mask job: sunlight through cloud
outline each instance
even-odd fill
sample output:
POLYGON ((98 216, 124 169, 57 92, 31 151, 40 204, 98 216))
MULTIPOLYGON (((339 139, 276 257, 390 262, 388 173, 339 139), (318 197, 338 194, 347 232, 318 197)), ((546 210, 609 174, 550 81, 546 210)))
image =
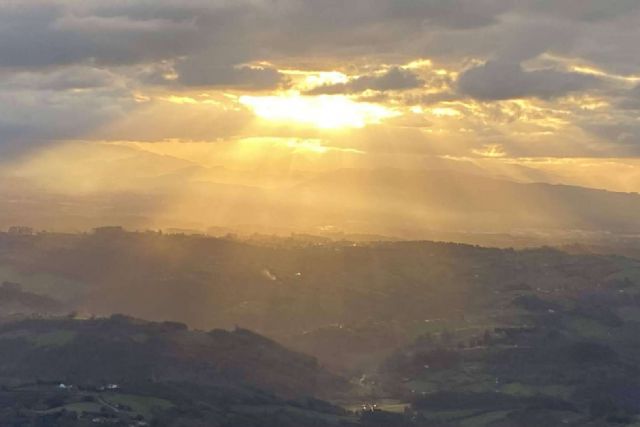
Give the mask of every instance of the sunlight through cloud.
POLYGON ((356 102, 345 96, 332 96, 328 95, 316 96, 302 96, 298 93, 276 96, 243 96, 239 98, 240 103, 251 108, 257 116, 265 120, 283 122, 291 122, 309 125, 323 129, 352 128, 361 128, 369 124, 380 123, 383 119, 399 115, 400 114, 380 105, 356 102))

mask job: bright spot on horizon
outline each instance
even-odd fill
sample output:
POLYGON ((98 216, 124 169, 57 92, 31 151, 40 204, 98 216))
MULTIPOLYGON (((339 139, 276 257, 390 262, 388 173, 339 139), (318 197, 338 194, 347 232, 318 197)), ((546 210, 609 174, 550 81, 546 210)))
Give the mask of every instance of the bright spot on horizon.
POLYGON ((251 108, 257 116, 268 121, 291 122, 310 125, 323 129, 354 128, 361 128, 369 124, 379 123, 384 119, 399 115, 400 114, 380 105, 368 103, 362 103, 354 101, 345 96, 339 95, 304 96, 294 92, 285 95, 269 96, 243 96, 239 98, 240 103, 251 108))

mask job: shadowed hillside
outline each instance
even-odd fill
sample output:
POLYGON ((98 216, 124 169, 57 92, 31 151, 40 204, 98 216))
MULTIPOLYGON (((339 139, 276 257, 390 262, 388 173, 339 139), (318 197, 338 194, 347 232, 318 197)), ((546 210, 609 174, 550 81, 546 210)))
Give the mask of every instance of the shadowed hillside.
POLYGON ((125 384, 171 384, 186 382, 192 387, 255 387, 293 398, 311 394, 328 398, 348 408, 366 409, 359 417, 334 420, 384 426, 518 426, 535 411, 539 422, 597 426, 636 419, 640 409, 620 396, 634 392, 640 383, 637 335, 639 314, 640 261, 615 255, 601 255, 576 247, 573 254, 552 248, 517 250, 432 242, 337 242, 305 235, 286 239, 257 236, 247 240, 128 232, 113 226, 87 234, 0 235, 0 273, 22 283, 21 291, 58 295, 81 315, 122 312, 139 317, 172 322, 148 323, 119 316, 97 320, 34 319, 2 325, 0 360, 5 383, 67 380, 91 384, 113 381, 125 384), (297 354, 247 330, 197 332, 176 321, 207 330, 236 325, 255 330, 319 360, 297 354), (350 380, 350 387, 320 365, 350 380), (395 410, 395 415, 370 408, 395 410))
POLYGON ((0 235, 0 265, 27 289, 38 289, 51 295, 67 295, 77 311, 100 314, 124 313, 147 319, 180 321, 202 328, 243 326, 277 338, 306 351, 322 356, 323 361, 350 365, 352 356, 388 351, 389 343, 402 344, 429 326, 424 322, 445 317, 462 319, 467 314, 488 306, 500 311, 509 289, 525 286, 543 293, 577 294, 609 285, 625 278, 640 279, 640 263, 629 258, 591 254, 572 255, 550 248, 518 251, 429 242, 386 242, 381 243, 315 242, 292 239, 275 239, 251 242, 193 236, 165 235, 154 233, 131 233, 116 229, 103 229, 93 234, 75 235, 44 234, 33 236, 0 235), (47 288, 43 283, 60 282, 56 289, 47 288))
POLYGON ((242 384, 272 391, 283 396, 317 395, 327 390, 334 391, 344 387, 340 380, 324 372, 313 358, 292 352, 270 340, 242 328, 234 331, 214 330, 207 332, 190 331, 184 324, 170 322, 152 323, 115 315, 107 319, 75 320, 66 318, 25 320, 0 325, 0 343, 3 349, 0 359, 0 377, 6 381, 19 380, 23 382, 48 381, 65 381, 80 384, 166 382, 188 382, 205 386, 242 384))
POLYGON ((345 411, 312 397, 329 394, 335 396, 348 390, 345 381, 322 370, 313 358, 290 351, 270 340, 247 330, 198 332, 188 330, 185 325, 170 322, 152 323, 115 315, 109 318, 88 320, 75 320, 67 318, 39 319, 5 322, 0 325, 0 421, 4 425, 59 425, 82 426, 92 423, 115 425, 199 426, 204 422, 211 426, 321 426, 354 424, 358 420, 345 411))

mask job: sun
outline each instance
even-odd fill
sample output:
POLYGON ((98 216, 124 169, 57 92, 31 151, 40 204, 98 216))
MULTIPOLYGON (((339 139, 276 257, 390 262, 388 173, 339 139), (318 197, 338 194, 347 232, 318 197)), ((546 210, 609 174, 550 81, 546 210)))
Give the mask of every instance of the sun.
POLYGON ((397 116, 399 113, 377 104, 357 102, 343 95, 302 96, 297 91, 284 94, 273 96, 243 96, 239 98, 240 103, 251 108, 256 115, 265 120, 279 122, 292 122, 312 126, 323 129, 354 128, 361 128, 369 124, 376 124, 387 118, 397 116))

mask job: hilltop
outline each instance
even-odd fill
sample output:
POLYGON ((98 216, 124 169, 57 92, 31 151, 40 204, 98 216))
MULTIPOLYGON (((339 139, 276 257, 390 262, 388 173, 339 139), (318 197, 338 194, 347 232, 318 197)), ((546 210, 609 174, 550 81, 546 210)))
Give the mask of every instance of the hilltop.
POLYGON ((155 323, 114 315, 109 318, 81 320, 66 318, 31 319, 0 324, 0 416, 3 426, 15 422, 30 422, 73 423, 67 425, 85 425, 86 420, 97 419, 110 424, 129 425, 137 420, 158 425, 200 425, 205 419, 209 425, 305 425, 308 421, 318 425, 334 425, 342 419, 349 420, 345 411, 312 397, 343 392, 348 388, 343 380, 324 371, 313 358, 290 351, 270 340, 244 329, 232 331, 218 330, 204 332, 189 330, 185 325, 172 322, 155 323))

